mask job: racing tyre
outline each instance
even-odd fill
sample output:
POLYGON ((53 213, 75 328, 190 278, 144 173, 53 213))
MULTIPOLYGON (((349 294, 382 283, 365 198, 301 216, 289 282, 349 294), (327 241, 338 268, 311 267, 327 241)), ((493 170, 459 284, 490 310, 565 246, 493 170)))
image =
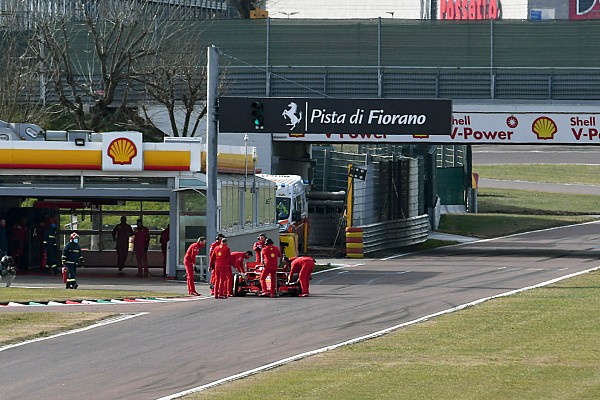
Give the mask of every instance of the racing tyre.
POLYGON ((234 274, 233 279, 233 290, 232 292, 235 297, 243 297, 247 294, 246 293, 242 288, 243 277, 239 274, 234 274))

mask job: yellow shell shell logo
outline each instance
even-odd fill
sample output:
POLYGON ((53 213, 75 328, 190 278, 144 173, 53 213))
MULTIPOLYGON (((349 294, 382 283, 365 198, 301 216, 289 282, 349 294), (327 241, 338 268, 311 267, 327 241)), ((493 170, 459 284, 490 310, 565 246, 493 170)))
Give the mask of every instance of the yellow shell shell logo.
POLYGON ((137 149, 133 141, 127 138, 118 138, 113 140, 108 147, 107 153, 109 157, 113 160, 113 164, 118 164, 123 165, 132 163, 132 159, 137 155, 137 149))
POLYGON ((551 119, 547 117, 539 117, 533 122, 532 127, 532 131, 536 134, 538 139, 544 140, 553 139, 555 134, 557 131, 557 126, 555 122, 551 119))

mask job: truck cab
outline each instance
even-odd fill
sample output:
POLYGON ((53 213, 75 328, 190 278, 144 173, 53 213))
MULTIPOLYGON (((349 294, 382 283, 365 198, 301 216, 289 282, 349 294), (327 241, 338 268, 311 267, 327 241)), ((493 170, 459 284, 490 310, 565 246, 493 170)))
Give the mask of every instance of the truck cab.
POLYGON ((276 192, 275 207, 277 220, 279 224, 280 235, 289 233, 296 234, 298 238, 298 245, 306 249, 308 241, 308 229, 309 225, 308 212, 308 206, 306 193, 308 188, 308 182, 304 181, 300 175, 281 175, 259 174, 257 176, 274 182, 277 186, 276 192))

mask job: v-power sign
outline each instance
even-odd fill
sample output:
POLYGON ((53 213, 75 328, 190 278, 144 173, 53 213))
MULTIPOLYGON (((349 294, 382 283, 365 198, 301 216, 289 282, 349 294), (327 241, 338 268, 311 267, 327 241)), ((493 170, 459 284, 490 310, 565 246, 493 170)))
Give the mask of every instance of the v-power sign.
POLYGON ((264 98, 242 97, 219 97, 219 131, 240 133, 251 132, 302 134, 348 134, 361 133, 399 135, 450 135, 452 128, 452 101, 444 99, 352 99, 328 98, 264 98))

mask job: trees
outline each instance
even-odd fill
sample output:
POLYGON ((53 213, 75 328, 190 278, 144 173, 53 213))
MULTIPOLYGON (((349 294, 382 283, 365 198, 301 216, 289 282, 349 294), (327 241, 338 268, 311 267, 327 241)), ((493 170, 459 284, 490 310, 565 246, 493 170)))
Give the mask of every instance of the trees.
POLYGON ((230 2, 231 6, 235 8, 239 15, 241 19, 248 19, 250 15, 250 10, 254 9, 255 7, 254 5, 256 2, 252 0, 231 0, 230 2))
POLYGON ((18 27, 16 20, 5 14, 0 27, 0 68, 0 119, 9 122, 20 122, 43 123, 48 116, 49 110, 43 107, 43 103, 40 94, 43 90, 37 72, 37 66, 34 59, 27 55, 27 36, 18 27))
POLYGON ((186 136, 194 134, 198 122, 192 120, 200 114, 195 110, 203 105, 205 94, 205 79, 198 52, 189 49, 190 44, 182 40, 193 21, 164 18, 159 9, 147 2, 125 1, 116 6, 114 2, 91 2, 82 10, 79 18, 69 15, 35 15, 27 53, 35 62, 35 71, 46 78, 50 98, 56 101, 75 128, 102 131, 117 129, 134 129, 143 131, 148 139, 162 140, 163 135, 144 113, 139 113, 139 104, 150 99, 165 105, 175 135, 186 136), (177 126, 175 111, 180 100, 185 115, 183 129, 177 126))
MULTIPOLYGON (((168 117, 171 132, 173 136, 198 136, 199 122, 206 114, 206 72, 205 51, 186 51, 172 52, 168 50, 174 47, 176 41, 178 47, 185 49, 196 49, 195 39, 196 35, 191 33, 195 31, 192 26, 188 26, 186 34, 171 38, 163 43, 164 48, 160 50, 154 58, 152 67, 142 81, 145 87, 146 92, 152 100, 164 106, 168 117)), ((152 115, 149 114, 148 107, 144 106, 143 108, 146 121, 152 122, 152 115)))

